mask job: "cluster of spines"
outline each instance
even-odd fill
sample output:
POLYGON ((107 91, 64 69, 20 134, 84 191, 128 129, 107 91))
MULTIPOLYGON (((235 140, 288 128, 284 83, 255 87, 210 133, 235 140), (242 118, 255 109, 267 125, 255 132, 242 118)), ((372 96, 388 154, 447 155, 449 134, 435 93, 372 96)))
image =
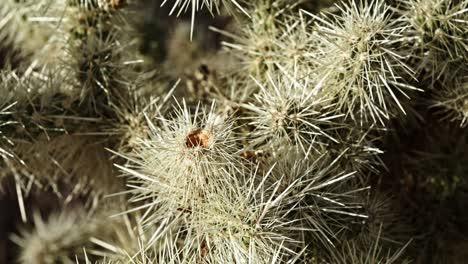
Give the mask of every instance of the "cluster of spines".
MULTIPOLYGON (((106 218, 115 212, 106 208, 107 201, 102 201, 103 197, 122 188, 122 182, 116 176, 110 160, 113 156, 105 148, 127 149, 133 146, 126 135, 145 130, 141 109, 163 104, 155 97, 135 100, 136 94, 141 92, 145 76, 133 76, 133 65, 139 61, 130 59, 128 48, 131 43, 123 45, 122 32, 127 26, 120 10, 126 1, 53 1, 46 0, 35 3, 14 3, 14 9, 7 5, 5 11, 10 15, 3 19, 1 34, 5 34, 24 57, 20 58, 23 63, 1 70, 1 126, 2 174, 2 197, 8 195, 11 181, 18 197, 18 206, 24 226, 19 234, 11 236, 21 253, 17 261, 24 263, 72 263, 83 258, 83 247, 92 245, 87 252, 97 259, 105 255, 118 255, 125 260, 125 254, 133 254, 138 251, 128 245, 136 246, 141 237, 133 235, 122 241, 121 231, 131 227, 122 224, 90 229, 95 221, 110 223, 106 218), (31 29, 45 34, 47 39, 41 49, 34 52, 28 49, 29 41, 7 33, 18 30, 22 33, 31 29), (57 57, 45 59, 43 50, 55 50, 57 57), (22 13, 24 21, 6 20, 9 16, 14 18, 22 13), (100 214, 93 213, 100 210, 106 213, 100 214), (84 218, 84 210, 89 217, 84 218), (64 211, 59 214, 53 210, 64 211), (122 112, 114 111, 118 107, 122 112)), ((30 39, 30 43, 37 43, 36 39, 30 39)))

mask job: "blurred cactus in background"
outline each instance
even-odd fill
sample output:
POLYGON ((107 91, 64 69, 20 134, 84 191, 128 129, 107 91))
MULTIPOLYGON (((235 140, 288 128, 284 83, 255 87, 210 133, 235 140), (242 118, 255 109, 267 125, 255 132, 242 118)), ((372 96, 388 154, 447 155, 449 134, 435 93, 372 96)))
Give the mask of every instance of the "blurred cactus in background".
POLYGON ((0 3, 0 263, 48 264, 59 263, 254 263, 465 263, 468 250, 468 129, 468 0, 109 0, 5 0, 0 3))

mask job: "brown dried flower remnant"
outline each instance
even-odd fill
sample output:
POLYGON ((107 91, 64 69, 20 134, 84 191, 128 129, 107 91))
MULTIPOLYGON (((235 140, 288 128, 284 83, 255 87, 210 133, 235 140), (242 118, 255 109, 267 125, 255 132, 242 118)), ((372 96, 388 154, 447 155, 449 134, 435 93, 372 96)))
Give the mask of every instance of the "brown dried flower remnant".
POLYGON ((122 8, 126 6, 126 0, 108 0, 106 1, 108 6, 109 7, 113 9, 118 9, 122 8))
POLYGON ((187 135, 186 139, 185 144, 187 148, 195 148, 197 147, 208 148, 210 143, 211 135, 209 131, 199 128, 192 131, 187 135))

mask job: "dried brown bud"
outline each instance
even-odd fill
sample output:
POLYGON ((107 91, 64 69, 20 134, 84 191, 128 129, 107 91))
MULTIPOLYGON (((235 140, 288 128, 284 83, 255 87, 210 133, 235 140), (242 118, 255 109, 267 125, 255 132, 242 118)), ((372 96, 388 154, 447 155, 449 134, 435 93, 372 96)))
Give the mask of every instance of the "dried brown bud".
POLYGON ((204 148, 208 148, 209 147, 209 143, 211 136, 211 134, 207 131, 199 128, 192 131, 187 135, 185 143, 186 147, 191 148, 200 147, 204 148))
POLYGON ((126 0, 108 0, 106 1, 109 8, 115 9, 119 9, 125 7, 126 3, 126 0))

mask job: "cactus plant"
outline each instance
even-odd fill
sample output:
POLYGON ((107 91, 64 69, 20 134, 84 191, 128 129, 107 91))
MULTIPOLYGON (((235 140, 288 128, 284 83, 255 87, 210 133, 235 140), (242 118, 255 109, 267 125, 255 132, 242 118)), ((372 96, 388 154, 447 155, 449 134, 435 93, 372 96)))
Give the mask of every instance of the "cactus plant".
POLYGON ((0 210, 7 213, 0 215, 0 263, 257 263, 462 263, 466 258, 466 192, 468 185, 467 165, 468 76, 468 0, 254 0, 7 0, 0 3, 0 210))

